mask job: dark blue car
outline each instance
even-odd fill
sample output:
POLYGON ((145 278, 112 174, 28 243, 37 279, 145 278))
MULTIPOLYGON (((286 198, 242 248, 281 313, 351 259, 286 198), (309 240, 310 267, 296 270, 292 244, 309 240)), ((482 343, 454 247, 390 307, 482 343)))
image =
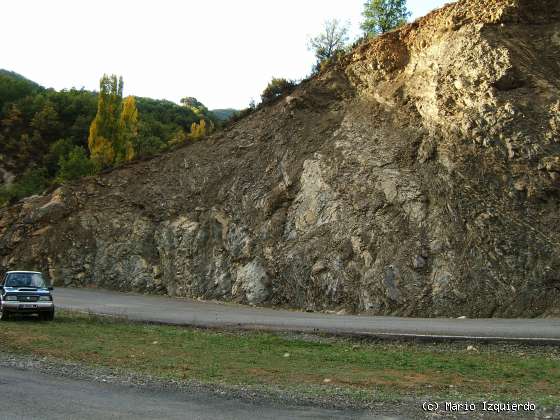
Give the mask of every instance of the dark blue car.
POLYGON ((53 299, 51 292, 53 288, 48 286, 40 272, 24 271, 8 271, 0 284, 0 320, 6 320, 13 314, 17 313, 24 314, 38 314, 41 319, 46 320, 53 320, 55 311, 53 299))

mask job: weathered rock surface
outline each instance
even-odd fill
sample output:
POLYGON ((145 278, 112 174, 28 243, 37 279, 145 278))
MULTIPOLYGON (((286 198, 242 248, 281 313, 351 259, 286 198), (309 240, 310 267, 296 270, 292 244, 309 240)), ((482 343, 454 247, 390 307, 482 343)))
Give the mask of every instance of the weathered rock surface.
POLYGON ((8 160, 6 156, 0 153, 0 185, 11 185, 15 178, 15 174, 11 170, 12 162, 8 160))
POLYGON ((360 45, 339 64, 303 84, 288 97, 262 109, 215 136, 146 162, 139 162, 0 210, 0 269, 33 268, 48 272, 57 285, 94 286, 257 304, 281 305, 316 310, 341 310, 410 316, 560 316, 560 3, 556 0, 471 0, 449 5, 406 27, 360 45))

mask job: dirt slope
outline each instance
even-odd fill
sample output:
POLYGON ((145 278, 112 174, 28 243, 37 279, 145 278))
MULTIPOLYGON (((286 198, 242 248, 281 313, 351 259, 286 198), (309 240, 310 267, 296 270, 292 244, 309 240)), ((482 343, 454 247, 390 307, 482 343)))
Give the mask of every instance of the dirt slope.
POLYGON ((104 287, 320 310, 328 309, 412 316, 560 316, 560 2, 551 0, 469 0, 447 6, 401 29, 361 45, 339 63, 271 106, 267 106, 214 137, 146 162, 139 162, 0 211, 0 268, 35 268, 47 271, 57 284, 104 287))

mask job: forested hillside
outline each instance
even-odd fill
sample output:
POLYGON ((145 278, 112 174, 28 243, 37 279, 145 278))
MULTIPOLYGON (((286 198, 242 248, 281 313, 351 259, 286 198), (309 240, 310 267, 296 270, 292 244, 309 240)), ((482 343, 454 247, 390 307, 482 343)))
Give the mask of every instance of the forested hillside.
MULTIPOLYGON (((90 128, 98 109, 98 93, 76 88, 59 91, 45 88, 16 73, 0 69, 0 204, 39 192, 54 182, 61 182, 96 170, 89 157, 88 139, 90 128)), ((188 140, 194 123, 199 133, 199 121, 205 121, 205 127, 213 127, 217 119, 205 106, 193 98, 184 98, 181 105, 169 101, 146 98, 135 98, 138 115, 138 122, 134 139, 134 158, 140 158, 156 154, 167 149, 170 145, 188 140)))

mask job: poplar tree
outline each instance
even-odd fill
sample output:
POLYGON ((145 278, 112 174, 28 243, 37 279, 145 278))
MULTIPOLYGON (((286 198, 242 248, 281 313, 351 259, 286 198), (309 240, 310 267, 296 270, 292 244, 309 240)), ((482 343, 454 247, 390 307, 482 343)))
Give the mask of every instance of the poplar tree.
POLYGON ((125 161, 129 161, 133 159, 135 155, 135 141, 138 136, 138 112, 136 106, 136 102, 134 96, 128 96, 123 102, 119 119, 117 140, 115 146, 116 155, 115 158, 117 163, 125 161))
POLYGON ((100 88, 97 113, 90 127, 88 142, 91 158, 99 167, 104 167, 130 160, 134 158, 134 143, 138 134, 138 113, 134 97, 127 97, 123 102, 123 82, 122 77, 104 75, 100 81, 100 88))
POLYGON ((119 113, 122 100, 122 94, 123 84, 122 77, 118 79, 116 75, 103 75, 100 81, 100 90, 98 98, 98 108, 97 113, 90 127, 88 142, 88 146, 92 160, 100 166, 105 167, 111 165, 115 159, 115 150, 113 146, 113 142, 117 135, 118 129, 119 113))

